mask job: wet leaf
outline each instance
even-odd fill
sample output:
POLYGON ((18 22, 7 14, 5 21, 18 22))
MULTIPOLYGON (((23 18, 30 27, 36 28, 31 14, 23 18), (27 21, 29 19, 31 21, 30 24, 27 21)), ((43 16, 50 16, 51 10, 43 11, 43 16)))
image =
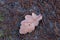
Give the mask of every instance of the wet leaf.
POLYGON ((0 14, 0 21, 3 21, 4 19, 5 18, 1 15, 3 14, 0 14))
POLYGON ((0 30, 0 37, 4 36, 3 30, 0 30))

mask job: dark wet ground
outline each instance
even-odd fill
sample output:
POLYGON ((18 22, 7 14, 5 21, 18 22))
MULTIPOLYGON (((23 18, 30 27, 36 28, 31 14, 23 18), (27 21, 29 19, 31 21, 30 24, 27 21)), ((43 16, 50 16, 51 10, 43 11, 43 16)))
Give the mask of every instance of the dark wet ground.
POLYGON ((0 40, 60 40, 60 0, 0 0, 0 40), (30 15, 33 13, 31 12, 35 12, 38 16, 38 14, 42 14, 43 18, 40 22, 39 24, 33 32, 25 34, 26 35, 21 35, 19 32, 20 27, 20 23, 23 19, 24 21, 24 16, 28 14, 30 15))

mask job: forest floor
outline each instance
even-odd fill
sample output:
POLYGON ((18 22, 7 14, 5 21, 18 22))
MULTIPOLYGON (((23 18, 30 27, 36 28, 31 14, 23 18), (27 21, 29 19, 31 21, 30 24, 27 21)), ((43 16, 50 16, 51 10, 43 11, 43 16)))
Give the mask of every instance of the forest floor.
POLYGON ((60 0, 0 0, 0 40, 60 40, 60 0), (37 14, 37 15, 42 14, 43 18, 39 23, 39 24, 35 29, 33 32, 25 34, 26 35, 23 35, 19 33, 20 25, 21 21, 24 20, 25 15, 29 14, 30 16, 32 13, 33 12, 37 14))

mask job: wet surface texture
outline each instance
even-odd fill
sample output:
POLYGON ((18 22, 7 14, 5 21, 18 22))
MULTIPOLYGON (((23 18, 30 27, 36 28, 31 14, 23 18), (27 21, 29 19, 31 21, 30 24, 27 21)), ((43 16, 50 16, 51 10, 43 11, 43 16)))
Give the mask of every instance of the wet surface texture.
POLYGON ((60 40, 60 0, 0 0, 0 40, 60 40), (43 18, 39 23, 39 24, 33 32, 25 34, 26 35, 22 35, 19 33, 20 25, 21 21, 24 20, 24 16, 28 14, 31 15, 33 11, 34 12, 38 15, 41 14, 42 14, 43 18))

